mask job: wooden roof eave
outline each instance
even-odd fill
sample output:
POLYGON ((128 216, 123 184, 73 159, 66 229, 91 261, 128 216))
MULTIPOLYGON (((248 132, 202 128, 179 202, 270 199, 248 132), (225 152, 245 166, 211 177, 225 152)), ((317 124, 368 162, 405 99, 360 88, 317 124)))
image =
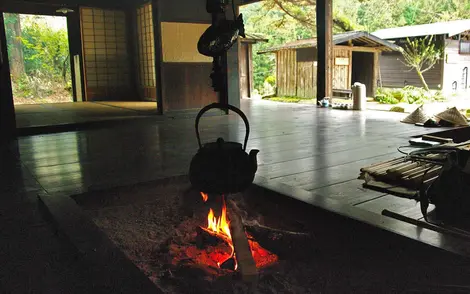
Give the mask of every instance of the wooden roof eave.
MULTIPOLYGON (((340 47, 354 51, 361 52, 382 52, 384 51, 389 52, 400 51, 399 47, 397 45, 389 46, 382 46, 384 45, 378 46, 352 46, 340 44, 335 44, 334 47, 340 47)), ((274 54, 280 51, 285 50, 294 50, 306 48, 316 48, 316 46, 297 46, 293 47, 290 47, 276 48, 258 51, 257 54, 274 54)))
POLYGON ((265 42, 265 43, 269 41, 268 39, 262 39, 246 38, 240 38, 240 41, 243 43, 249 43, 253 44, 261 42, 265 42))
MULTIPOLYGON (((338 46, 344 43, 356 43, 356 45, 353 44, 353 46, 377 48, 379 52, 380 51, 400 51, 400 47, 388 41, 379 38, 370 34, 362 32, 358 32, 353 35, 336 38, 334 41, 334 46, 338 46)), ((300 44, 293 44, 289 46, 279 46, 270 48, 263 50, 257 52, 257 54, 261 54, 274 53, 281 50, 294 50, 304 48, 310 48, 317 47, 313 40, 312 43, 300 44)))

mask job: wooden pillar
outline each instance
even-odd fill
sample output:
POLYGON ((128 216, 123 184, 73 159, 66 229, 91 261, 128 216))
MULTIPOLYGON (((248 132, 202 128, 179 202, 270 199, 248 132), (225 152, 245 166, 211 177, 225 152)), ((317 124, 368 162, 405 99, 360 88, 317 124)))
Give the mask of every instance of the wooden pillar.
MULTIPOLYGON (((73 8, 74 12, 67 14, 67 28, 69 44, 69 50, 71 74, 73 97, 74 102, 81 99, 77 97, 81 97, 82 101, 85 96, 85 89, 83 86, 77 87, 77 85, 84 85, 84 77, 82 67, 76 68, 75 60, 75 56, 78 56, 79 60, 83 60, 82 51, 82 45, 80 23, 80 10, 78 6, 73 8)), ((77 65, 82 65, 84 63, 80 62, 81 63, 77 65)))
POLYGON ((350 89, 351 87, 353 82, 356 82, 352 80, 353 70, 353 50, 349 50, 348 53, 349 64, 348 67, 348 76, 347 85, 346 89, 350 89))
POLYGON ((316 7, 317 40, 318 59, 317 68, 317 100, 321 100, 325 97, 332 97, 332 51, 333 47, 332 36, 332 0, 317 0, 316 7))
MULTIPOLYGON (((225 102, 239 108, 241 104, 240 99, 241 99, 239 65, 240 62, 239 57, 239 52, 241 49, 241 41, 239 40, 226 52, 224 63, 225 67, 226 83, 225 97, 225 102)), ((235 5, 235 11, 232 10, 232 5, 227 6, 226 16, 228 19, 232 19, 234 12, 238 17, 239 11, 239 5, 240 1, 236 0, 233 0, 235 5)), ((224 102, 224 100, 221 99, 221 102, 224 102)))
POLYGON ((380 65, 379 60, 379 56, 380 52, 374 52, 373 55, 374 55, 373 62, 373 69, 372 86, 371 90, 372 94, 372 96, 375 96, 377 90, 377 86, 379 77, 379 69, 380 65))
POLYGON ((250 42, 247 46, 247 50, 248 68, 249 81, 248 92, 249 90, 248 97, 250 97, 251 98, 253 94, 254 89, 253 62, 253 47, 251 43, 250 42))
POLYGON ((15 114, 11 84, 10 72, 8 59, 7 46, 5 32, 3 13, 0 13, 0 142, 4 142, 14 137, 16 132, 16 123, 15 114))
POLYGON ((151 1, 152 6, 154 33, 154 50, 156 83, 157 111, 158 114, 163 114, 163 90, 162 69, 163 57, 162 44, 161 21, 161 10, 159 5, 160 1, 156 0, 151 1))
MULTIPOLYGON (((134 78, 131 78, 130 85, 132 93, 139 93, 140 89, 140 81, 138 80, 139 74, 139 60, 138 51, 137 20, 137 16, 136 11, 138 4, 130 5, 123 10, 126 16, 127 27, 126 36, 128 41, 126 45, 127 45, 128 54, 129 58, 128 63, 130 67, 129 73, 130 72, 134 78)), ((144 100, 142 96, 138 95, 133 95, 133 97, 129 97, 130 99, 140 101, 144 100)))

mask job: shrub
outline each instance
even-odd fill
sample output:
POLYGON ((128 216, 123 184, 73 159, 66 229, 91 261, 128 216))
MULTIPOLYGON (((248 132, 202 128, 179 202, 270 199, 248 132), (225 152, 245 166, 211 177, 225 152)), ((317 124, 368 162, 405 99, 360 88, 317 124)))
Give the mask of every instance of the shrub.
POLYGON ((375 101, 376 101, 383 104, 397 104, 401 101, 400 100, 396 98, 393 94, 391 90, 382 88, 379 88, 375 97, 375 101))
POLYGON ((396 104, 400 103, 417 104, 422 104, 426 102, 443 101, 445 100, 445 97, 443 96, 441 91, 434 91, 436 92, 426 91, 424 88, 411 86, 406 86, 401 89, 379 88, 375 97, 375 101, 385 104, 396 104))
POLYGON ((400 90, 402 89, 392 89, 391 91, 391 95, 398 101, 402 101, 404 97, 404 95, 403 91, 400 90))
POLYGON ((397 112, 404 113, 405 111, 406 110, 402 107, 398 106, 394 106, 389 110, 392 112, 397 112))
POLYGON ((278 102, 293 103, 297 103, 301 102, 306 103, 316 103, 316 99, 312 98, 305 98, 289 96, 286 96, 282 97, 266 97, 262 99, 278 102))
POLYGON ((72 90, 71 80, 66 83, 57 77, 52 77, 45 72, 38 70, 30 75, 24 75, 20 78, 16 79, 12 79, 12 85, 14 97, 19 97, 31 99, 43 99, 47 98, 52 95, 62 94, 64 90, 70 94, 72 90))
POLYGON ((276 79, 275 77, 271 75, 272 76, 268 76, 265 80, 265 82, 266 82, 272 86, 274 87, 276 84, 276 79))

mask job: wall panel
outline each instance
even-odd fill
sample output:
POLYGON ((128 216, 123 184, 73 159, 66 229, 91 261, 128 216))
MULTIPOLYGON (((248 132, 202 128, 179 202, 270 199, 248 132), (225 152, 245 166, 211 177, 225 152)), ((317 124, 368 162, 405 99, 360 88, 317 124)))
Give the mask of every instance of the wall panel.
POLYGON ((129 55, 127 44, 127 29, 126 16, 123 11, 115 10, 109 10, 87 7, 82 7, 80 10, 81 23, 85 81, 86 89, 86 99, 90 101, 95 100, 122 100, 128 98, 131 94, 131 73, 129 55))
POLYGON ((297 61, 296 50, 282 50, 277 52, 277 96, 296 96, 297 85, 297 61))
POLYGON ((470 67, 470 54, 459 54, 459 40, 447 40, 446 44, 445 59, 442 63, 444 68, 443 69, 443 83, 442 88, 446 93, 450 93, 454 91, 462 92, 463 91, 469 91, 468 87, 469 85, 468 71, 470 67), (457 89, 453 90, 456 85, 457 89))
POLYGON ((200 54, 197 49, 197 44, 200 37, 209 26, 208 24, 183 23, 167 22, 161 23, 162 39, 163 62, 212 62, 212 58, 200 54))
POLYGON ((351 65, 352 59, 351 55, 352 53, 350 50, 338 48, 333 48, 333 62, 332 85, 332 89, 350 89, 351 85, 351 65), (340 60, 336 59, 339 58, 342 60, 348 60, 347 64, 340 63, 336 62, 340 60))
MULTIPOLYGON (((380 77, 383 87, 395 87, 400 88, 409 85, 420 87, 422 87, 422 84, 418 76, 414 70, 412 70, 404 64, 404 60, 400 53, 389 53, 383 52, 380 57, 380 77)), ((440 62, 427 72, 425 72, 423 76, 431 89, 439 89, 442 83, 442 72, 443 62, 440 62)))
POLYGON ((163 89, 163 106, 165 111, 171 110, 194 109, 199 108, 213 102, 217 102, 218 98, 211 86, 211 81, 209 77, 212 70, 212 65, 209 63, 164 63, 162 66, 162 81, 165 86, 163 89))

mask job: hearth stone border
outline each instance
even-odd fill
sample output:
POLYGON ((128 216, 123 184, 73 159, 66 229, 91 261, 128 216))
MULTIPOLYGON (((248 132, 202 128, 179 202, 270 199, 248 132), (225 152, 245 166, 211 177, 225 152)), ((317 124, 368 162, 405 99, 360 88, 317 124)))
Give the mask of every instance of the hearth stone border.
MULTIPOLYGON (((99 288, 121 293, 164 293, 144 275, 106 235, 86 214, 84 210, 76 203, 72 197, 54 196, 45 194, 38 194, 40 204, 44 209, 46 216, 56 228, 57 232, 76 248, 78 257, 85 259, 94 273, 92 282, 99 288)), ((401 242, 428 250, 443 254, 449 253, 470 257, 470 242, 423 228, 418 230, 416 226, 354 207, 342 204, 336 200, 278 182, 257 176, 254 183, 254 188, 277 196, 288 201, 301 202, 309 204, 323 213, 338 220, 331 229, 335 230, 334 226, 346 222, 355 228, 360 227, 369 232, 375 232, 383 237, 385 232, 388 238, 399 238, 401 242)), ((179 176, 150 181, 154 183, 162 184, 177 178, 188 178, 185 176, 179 176)), ((102 190, 117 189, 121 187, 114 187, 102 190)))
POLYGON ((326 212, 340 217, 369 227, 379 231, 386 231, 407 242, 411 241, 428 247, 447 251, 447 252, 468 258, 470 257, 470 240, 463 239, 448 235, 401 221, 356 207, 341 203, 334 199, 320 195, 273 180, 257 177, 255 180, 255 184, 260 187, 267 190, 280 195, 287 196, 294 199, 311 205, 326 212))
POLYGON ((93 277, 93 283, 97 290, 107 290, 111 293, 126 293, 133 294, 137 293, 148 294, 164 293, 145 276, 105 234, 93 222, 85 213, 81 207, 70 197, 52 196, 45 194, 38 194, 40 204, 44 206, 46 215, 56 228, 58 234, 72 244, 77 251, 77 258, 83 258, 89 266, 89 270, 93 272, 89 277, 93 277))

